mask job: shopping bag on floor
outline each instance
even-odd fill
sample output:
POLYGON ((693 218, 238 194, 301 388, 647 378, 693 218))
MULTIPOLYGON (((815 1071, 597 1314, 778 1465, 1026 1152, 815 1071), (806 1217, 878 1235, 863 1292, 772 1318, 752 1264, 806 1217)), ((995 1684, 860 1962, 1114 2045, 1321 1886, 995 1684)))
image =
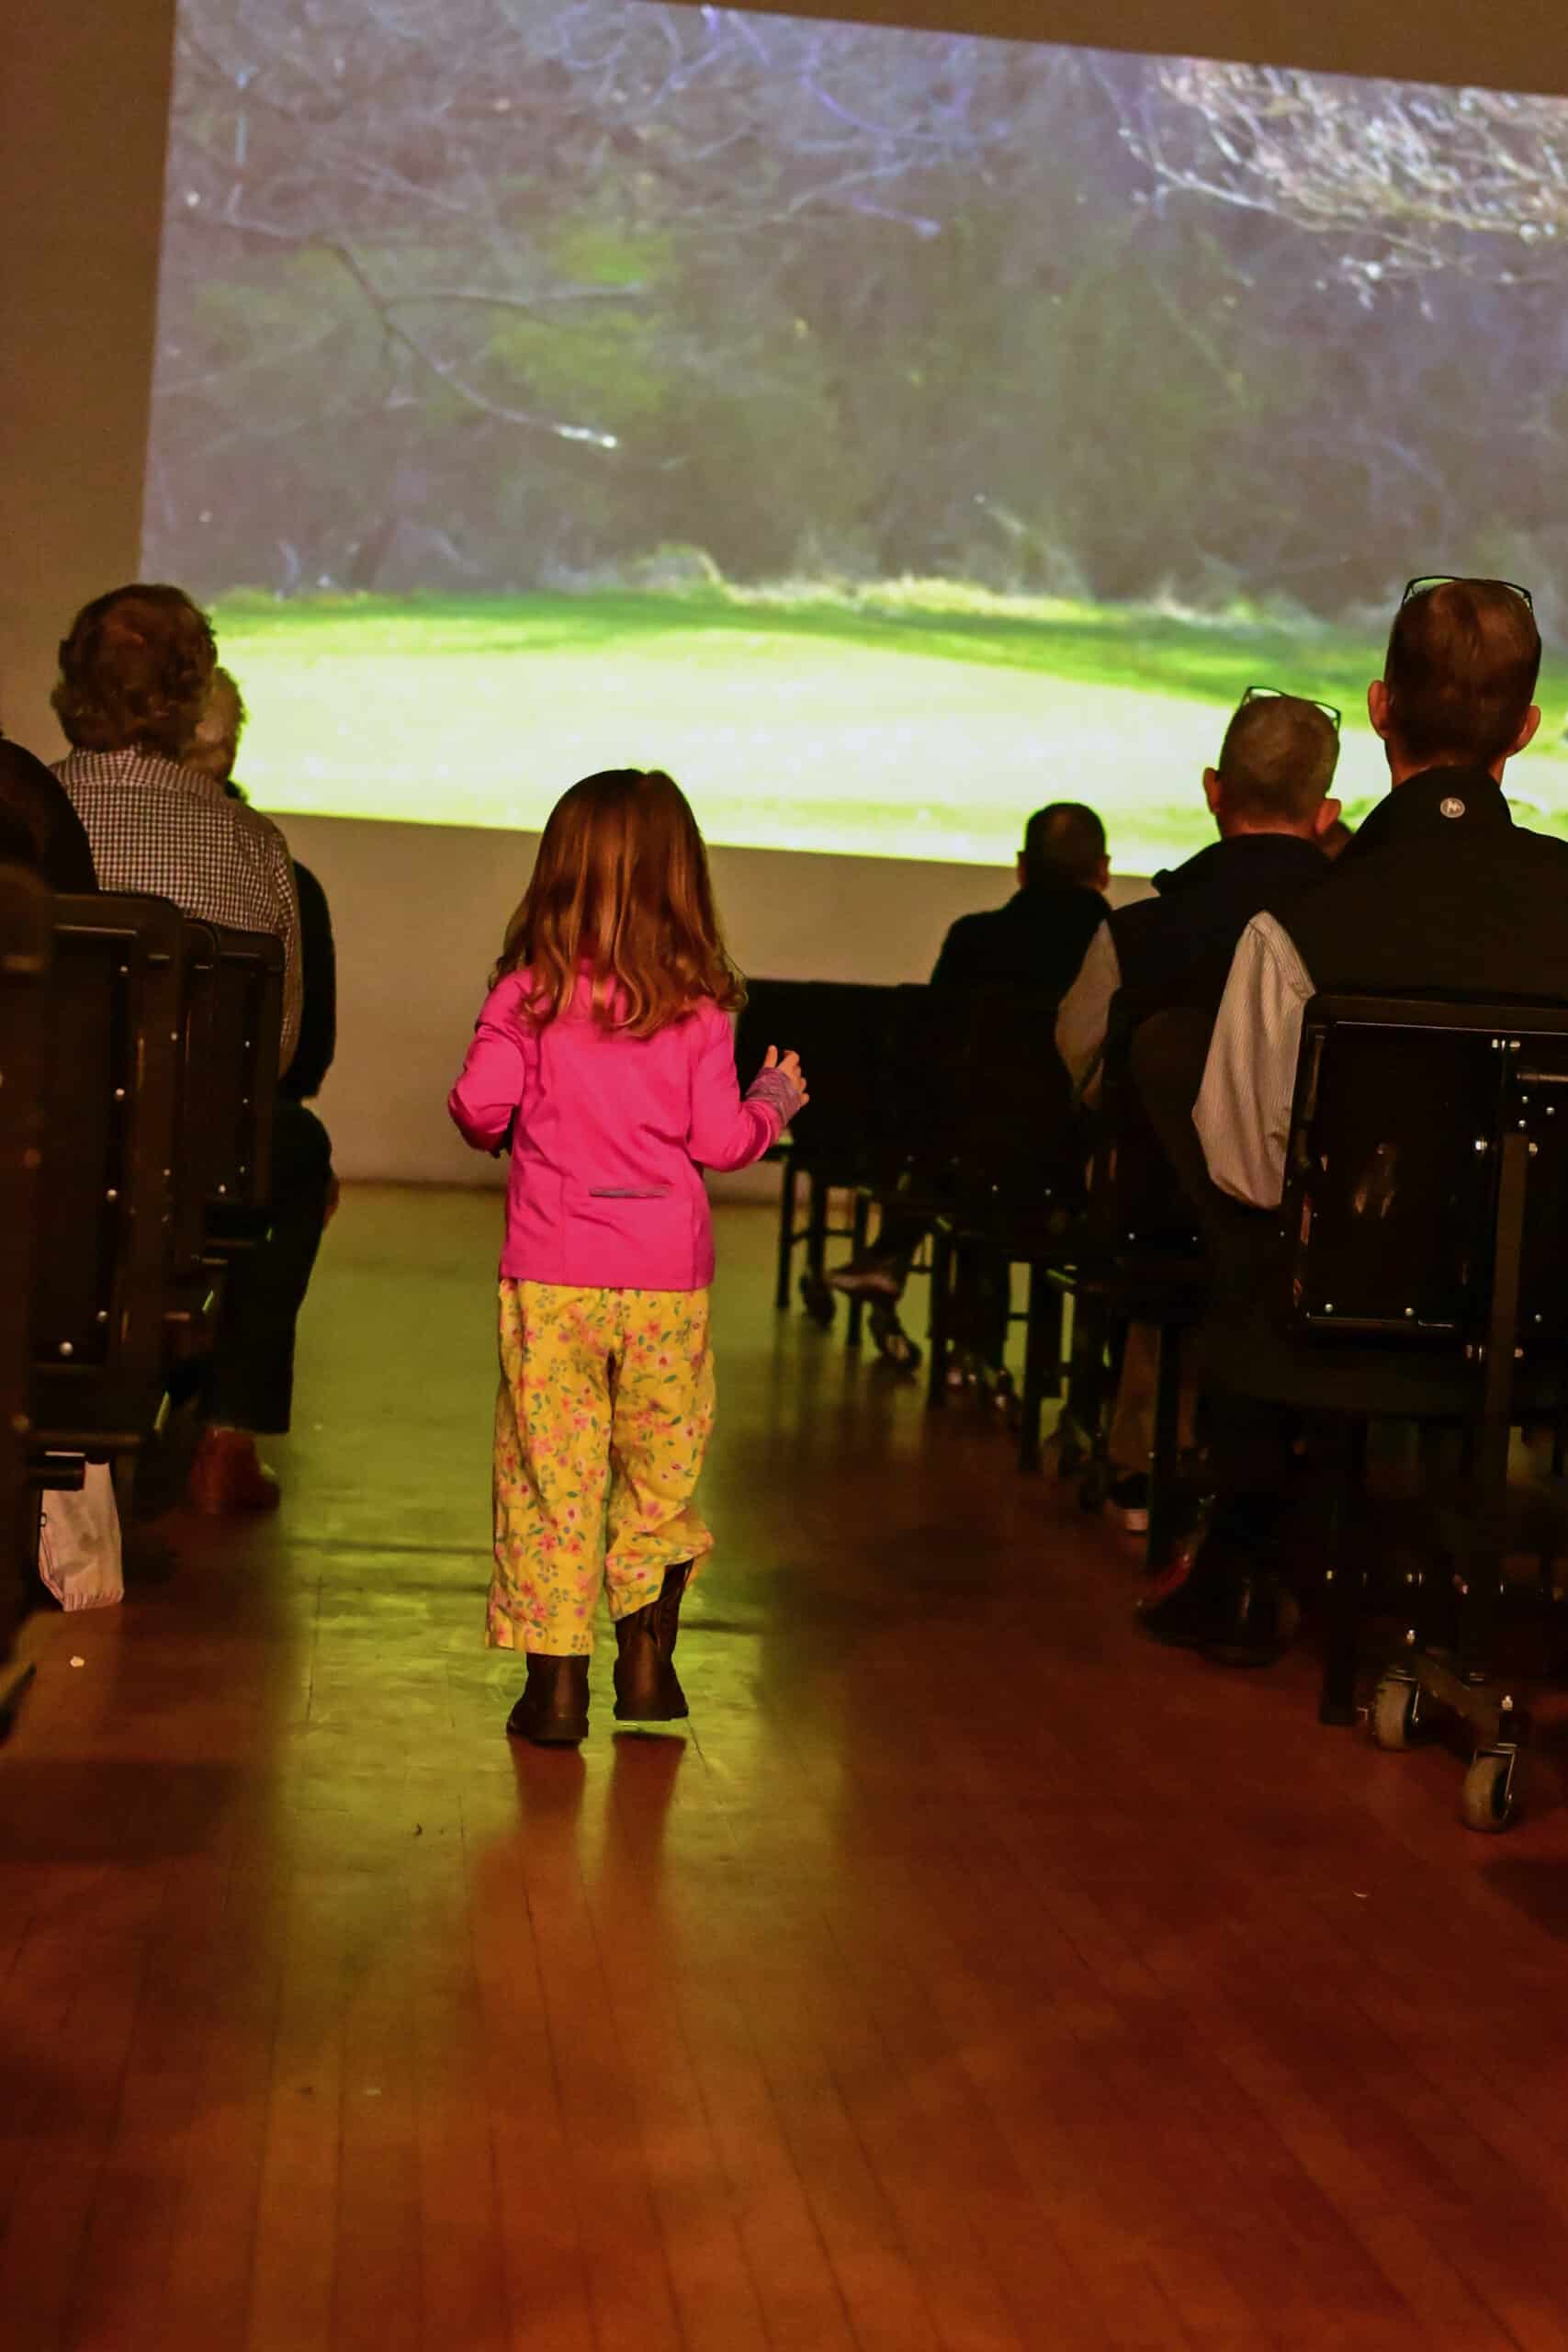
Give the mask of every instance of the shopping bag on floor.
POLYGON ((121 1536, 110 1468, 106 1464, 87 1464, 81 1491, 49 1489, 44 1493, 39 1546, 39 1572, 42 1583, 67 1611, 115 1605, 123 1600, 121 1536))

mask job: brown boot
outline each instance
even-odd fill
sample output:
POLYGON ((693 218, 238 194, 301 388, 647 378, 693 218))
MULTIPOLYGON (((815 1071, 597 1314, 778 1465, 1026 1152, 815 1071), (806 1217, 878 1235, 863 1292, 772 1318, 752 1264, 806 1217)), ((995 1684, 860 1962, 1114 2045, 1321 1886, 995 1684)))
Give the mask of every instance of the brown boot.
POLYGON ((528 1653, 525 1689, 513 1709, 506 1726, 508 1735, 547 1746, 576 1746, 587 1737, 589 1729, 589 1659, 585 1657, 528 1653))
POLYGON ((278 1508, 281 1488, 276 1476, 258 1460, 254 1438, 247 1430, 211 1428, 203 1434, 192 1462, 186 1490, 190 1509, 208 1515, 267 1512, 278 1508))
POLYGON ((681 1599, 692 1569, 688 1561, 667 1570, 659 1598, 616 1623, 617 1657, 614 1671, 615 1694, 615 1718, 619 1721, 653 1722, 679 1720, 688 1716, 687 1703, 673 1666, 681 1599))

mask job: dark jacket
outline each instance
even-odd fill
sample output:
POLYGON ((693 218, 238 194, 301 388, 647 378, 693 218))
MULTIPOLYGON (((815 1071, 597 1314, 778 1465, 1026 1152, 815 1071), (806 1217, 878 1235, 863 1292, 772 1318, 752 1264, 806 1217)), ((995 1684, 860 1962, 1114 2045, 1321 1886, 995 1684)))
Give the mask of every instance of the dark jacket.
POLYGON ((1037 988, 1059 1001, 1077 976, 1090 941, 1108 910, 1103 897, 1092 888, 1067 884, 1040 884, 1021 888, 1004 907, 959 918, 949 930, 931 978, 933 986, 992 984, 1037 988))
POLYGON ((1155 877, 1157 896, 1115 910, 1109 918, 1122 981, 1116 1018, 1132 1020, 1177 1003, 1201 1004, 1216 1012, 1236 944, 1251 921, 1262 911, 1281 915, 1304 891, 1324 881, 1333 869, 1315 843, 1288 834, 1239 834, 1214 842, 1176 869, 1155 877))
POLYGON ((0 738, 0 855, 29 866, 56 892, 77 894, 96 892, 97 883, 87 835, 66 793, 49 769, 21 746, 0 738))
POLYGON ((294 866, 299 907, 303 998, 299 1039, 290 1065, 278 1084, 284 1098, 301 1103, 318 1094, 334 1058, 336 1034, 336 991, 335 950, 328 902, 321 884, 310 871, 297 861, 294 866))
POLYGON ((1391 792, 1368 816, 1321 889, 1299 900, 1281 919, 1317 989, 1485 991, 1568 1002, 1568 842, 1516 827, 1502 790, 1483 769, 1442 768, 1412 778, 1391 792))
MULTIPOLYGON (((1516 827, 1501 788, 1483 769, 1430 770, 1393 789, 1367 818, 1322 887, 1305 895, 1280 918, 1317 991, 1495 995, 1568 1004, 1568 842, 1516 827)), ((1375 1368, 1379 1411, 1391 1414, 1461 1408, 1466 1400, 1445 1353, 1289 1343, 1279 1336, 1272 1310, 1278 1294, 1277 1217, 1222 1202, 1216 1248, 1222 1288, 1202 1344, 1205 1367, 1219 1386, 1315 1408, 1364 1394, 1375 1368)))

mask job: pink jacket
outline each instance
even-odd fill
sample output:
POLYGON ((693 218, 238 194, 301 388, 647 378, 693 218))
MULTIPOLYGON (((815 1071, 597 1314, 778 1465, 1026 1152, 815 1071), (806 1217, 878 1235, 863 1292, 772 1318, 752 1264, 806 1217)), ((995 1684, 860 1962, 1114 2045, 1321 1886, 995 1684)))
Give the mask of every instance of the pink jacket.
POLYGON ((570 1012, 540 1028, 522 1011, 529 984, 525 974, 505 977, 489 995, 447 1107, 468 1143, 491 1151, 503 1142, 514 1115, 502 1276, 567 1286, 693 1291, 709 1284, 715 1269, 710 1213, 700 1169, 736 1170, 757 1160, 775 1143, 796 1106, 789 1081, 766 1074, 744 1102, 739 1091, 729 1017, 709 1001, 645 1041, 618 1036, 594 1020, 583 984, 570 1012))

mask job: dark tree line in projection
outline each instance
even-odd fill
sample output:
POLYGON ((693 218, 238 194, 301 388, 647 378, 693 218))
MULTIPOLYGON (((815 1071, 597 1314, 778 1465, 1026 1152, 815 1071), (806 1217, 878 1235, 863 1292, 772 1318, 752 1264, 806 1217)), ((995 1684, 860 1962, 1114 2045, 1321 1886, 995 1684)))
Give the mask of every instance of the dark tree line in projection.
POLYGON ((169 183, 164 295, 148 518, 149 560, 201 586, 502 592, 626 575, 670 548, 698 549, 733 580, 944 574, 1006 590, 1293 602, 1329 614, 1386 593, 1406 569, 1483 563, 1568 593, 1568 106, 1556 102, 840 26, 629 0, 183 0, 169 183))

